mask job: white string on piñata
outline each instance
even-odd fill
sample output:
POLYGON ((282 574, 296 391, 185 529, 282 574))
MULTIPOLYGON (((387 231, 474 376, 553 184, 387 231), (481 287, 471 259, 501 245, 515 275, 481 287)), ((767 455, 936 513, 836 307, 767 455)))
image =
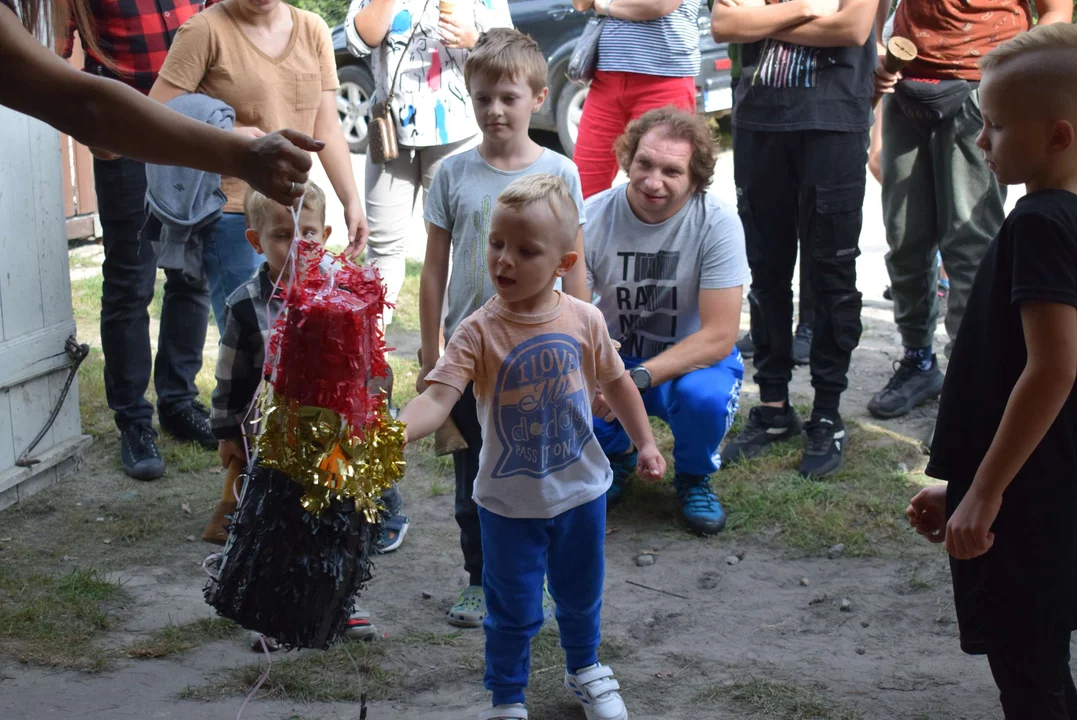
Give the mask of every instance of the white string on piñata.
MULTIPOLYGON (((265 382, 265 373, 260 371, 261 377, 251 402, 240 424, 245 458, 245 469, 248 474, 257 458, 257 447, 252 451, 247 439, 246 428, 258 404, 265 382)), ((300 229, 300 217, 306 192, 304 189, 304 194, 298 199, 298 203, 290 208, 293 221, 293 239, 285 262, 289 284, 284 287, 285 291, 295 279, 297 251, 300 229)), ((252 698, 267 680, 271 671, 272 663, 265 636, 259 633, 258 638, 267 663, 266 669, 252 689, 247 695, 237 714, 237 720, 241 719, 242 714, 252 698)), ((285 274, 283 270, 274 281, 266 307, 266 327, 271 330, 284 310, 287 292, 277 313, 273 313, 272 302, 281 286, 281 281, 285 274)), ((212 553, 202 562, 202 569, 216 581, 218 577, 207 568, 210 563, 221 558, 224 553, 212 553)), ((239 483, 233 483, 232 491, 238 504, 242 500, 241 492, 246 489, 246 482, 241 490, 237 487, 239 483)), ((268 356, 269 340, 269 331, 264 338, 264 357, 268 356)))

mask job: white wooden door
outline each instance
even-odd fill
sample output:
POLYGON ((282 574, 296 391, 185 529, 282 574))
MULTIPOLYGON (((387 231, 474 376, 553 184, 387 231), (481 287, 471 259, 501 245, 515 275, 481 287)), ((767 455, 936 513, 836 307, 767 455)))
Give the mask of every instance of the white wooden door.
POLYGON ((74 465, 74 458, 89 441, 81 432, 76 379, 52 427, 30 455, 37 462, 23 467, 15 463, 45 425, 60 396, 72 362, 64 350, 67 337, 75 335, 68 264, 59 140, 57 132, 43 124, 0 106, 0 123, 6 139, 0 145, 0 510, 59 480, 74 465))

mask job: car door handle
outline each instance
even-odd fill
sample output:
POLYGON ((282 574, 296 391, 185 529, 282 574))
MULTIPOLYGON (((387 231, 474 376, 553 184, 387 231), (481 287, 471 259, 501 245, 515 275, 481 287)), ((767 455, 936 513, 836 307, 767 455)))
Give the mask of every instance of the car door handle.
POLYGON ((575 12, 574 7, 567 5, 557 5, 550 9, 547 14, 551 18, 556 21, 559 21, 563 19, 569 14, 575 12))

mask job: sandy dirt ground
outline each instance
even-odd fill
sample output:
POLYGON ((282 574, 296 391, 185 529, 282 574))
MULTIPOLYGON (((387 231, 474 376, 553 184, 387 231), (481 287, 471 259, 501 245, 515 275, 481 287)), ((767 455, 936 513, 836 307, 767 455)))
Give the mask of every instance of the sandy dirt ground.
MULTIPOLYGON (((876 557, 829 557, 825 545, 815 551, 789 550, 767 536, 694 538, 659 512, 611 517, 603 626, 609 661, 616 671, 632 718, 669 720, 833 717, 950 719, 1002 717, 986 661, 960 654, 945 555, 937 549, 910 543, 880 550, 876 557), (747 687, 778 696, 792 687, 817 699, 816 705, 747 703, 730 692, 747 687), (646 550, 656 559, 653 565, 639 567, 635 559, 646 550)), ((400 688, 369 704, 369 720, 444 720, 470 718, 488 701, 481 685, 482 630, 454 634, 443 618, 465 580, 452 512, 451 469, 443 466, 403 485, 412 527, 401 550, 377 559, 376 578, 362 597, 363 606, 372 611, 387 650, 383 662, 410 678, 400 688), (417 640, 446 637, 444 644, 417 640)), ((239 692, 208 701, 179 700, 176 693, 211 681, 227 669, 259 661, 241 638, 159 660, 121 660, 112 671, 94 675, 33 667, 0 658, 0 716, 3 720, 58 718, 198 720, 235 717, 243 698, 239 692)), ((890 304, 881 298, 886 279, 878 189, 869 179, 859 272, 865 297, 864 336, 854 356, 850 388, 842 403, 844 416, 919 441, 930 431, 935 405, 929 405, 896 422, 877 423, 868 417, 864 405, 889 377, 898 346, 890 304)), ((179 542, 163 550, 155 562, 129 566, 115 573, 132 599, 102 642, 119 647, 168 623, 181 624, 212 614, 202 600, 200 564, 209 546, 179 542)), ((56 493, 63 498, 115 497, 127 487, 110 457, 92 449, 80 474, 56 493)), ((243 717, 341 720, 358 718, 358 703, 304 703, 293 700, 256 699, 243 717)), ((584 718, 559 687, 561 668, 552 663, 533 668, 534 718, 584 718)), ((714 192, 728 201, 733 197, 730 154, 722 154, 714 192)), ((811 402, 807 371, 797 370, 793 393, 798 401, 811 402)), ((415 336, 391 334, 401 357, 414 358, 415 336)), ((754 402, 756 387, 746 381, 743 401, 754 402)), ((410 254, 421 257, 421 243, 410 254)))

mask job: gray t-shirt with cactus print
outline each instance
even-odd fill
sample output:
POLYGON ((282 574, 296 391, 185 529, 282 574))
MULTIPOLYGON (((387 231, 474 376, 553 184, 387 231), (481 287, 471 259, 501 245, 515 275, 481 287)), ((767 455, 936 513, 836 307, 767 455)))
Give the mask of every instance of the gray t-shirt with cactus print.
POLYGON ((426 201, 424 216, 427 222, 449 231, 451 238, 451 269, 448 288, 448 305, 444 324, 446 341, 460 322, 482 306, 496 293, 486 269, 486 249, 492 212, 497 198, 514 180, 529 174, 544 173, 559 176, 568 184, 580 213, 580 225, 585 223, 583 196, 577 168, 573 162, 559 153, 548 149, 530 166, 520 171, 508 172, 489 166, 476 148, 444 160, 435 176, 426 201))

